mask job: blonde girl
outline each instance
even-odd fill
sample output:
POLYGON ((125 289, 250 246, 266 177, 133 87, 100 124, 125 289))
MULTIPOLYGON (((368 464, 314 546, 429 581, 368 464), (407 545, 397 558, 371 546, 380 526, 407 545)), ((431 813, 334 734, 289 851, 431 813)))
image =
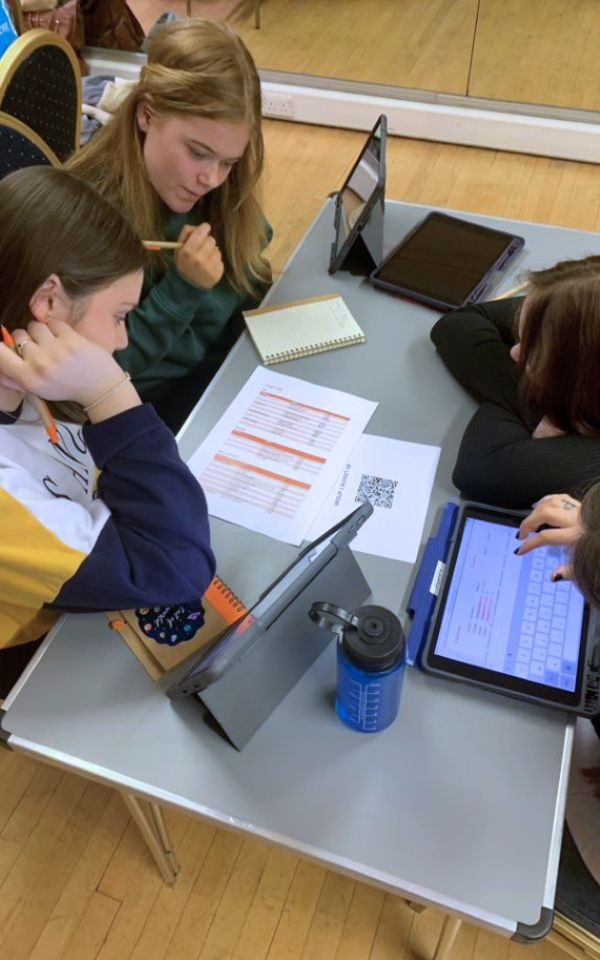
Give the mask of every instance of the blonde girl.
POLYGON ((119 206, 141 238, 178 241, 183 245, 174 253, 155 254, 151 267, 146 270, 141 303, 128 317, 130 345, 120 358, 144 399, 151 400, 172 426, 177 427, 222 359, 232 339, 241 309, 259 302, 268 285, 271 271, 262 253, 270 235, 257 195, 263 164, 260 83, 253 60, 241 40, 222 23, 192 19, 167 25, 154 36, 140 79, 107 124, 69 164, 70 169, 119 206))

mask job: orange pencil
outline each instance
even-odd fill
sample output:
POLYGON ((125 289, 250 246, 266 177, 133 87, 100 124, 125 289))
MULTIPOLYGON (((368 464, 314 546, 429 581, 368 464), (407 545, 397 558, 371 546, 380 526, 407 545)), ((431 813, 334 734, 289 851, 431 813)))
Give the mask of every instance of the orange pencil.
MULTIPOLYGON (((34 395, 28 394, 29 399, 41 419, 45 429, 52 444, 59 445, 59 437, 56 424, 45 401, 34 395)), ((1 327, 2 337, 4 344, 17 353, 16 344, 10 332, 2 325, 1 327)))

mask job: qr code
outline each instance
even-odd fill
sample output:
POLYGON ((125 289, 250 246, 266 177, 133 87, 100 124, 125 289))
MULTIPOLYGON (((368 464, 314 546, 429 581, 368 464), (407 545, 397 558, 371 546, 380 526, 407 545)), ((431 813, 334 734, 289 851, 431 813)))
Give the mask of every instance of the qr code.
POLYGON ((363 502, 368 501, 375 507, 381 507, 387 509, 391 509, 393 505, 394 496, 398 481, 386 479, 380 477, 364 474, 363 473, 355 499, 356 502, 363 502))

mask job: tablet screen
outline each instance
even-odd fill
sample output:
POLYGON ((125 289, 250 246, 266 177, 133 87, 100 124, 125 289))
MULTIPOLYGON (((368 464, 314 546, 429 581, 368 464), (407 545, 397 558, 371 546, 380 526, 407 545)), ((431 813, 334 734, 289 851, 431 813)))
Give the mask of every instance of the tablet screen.
POLYGON ((580 652, 587 622, 587 609, 579 590, 569 581, 552 582, 550 576, 557 566, 568 561, 567 550, 555 547, 540 548, 522 557, 514 555, 519 518, 498 514, 486 519, 485 511, 465 510, 430 649, 431 665, 451 664, 450 669, 472 678, 480 677, 514 689, 541 688, 554 699, 570 702, 580 687, 582 669, 580 652))
POLYGON ((441 214, 435 213, 427 217, 376 273, 376 278, 380 281, 448 305, 459 306, 465 302, 515 240, 511 235, 441 214))

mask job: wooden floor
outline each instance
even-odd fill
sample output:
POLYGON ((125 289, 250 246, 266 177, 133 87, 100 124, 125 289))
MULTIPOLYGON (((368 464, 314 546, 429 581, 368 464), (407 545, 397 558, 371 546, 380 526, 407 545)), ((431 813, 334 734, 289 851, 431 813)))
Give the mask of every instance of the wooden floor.
MULTIPOLYGON (((495 99, 600 110, 600 6, 597 0, 375 0, 262 0, 260 31, 253 28, 253 0, 192 0, 192 14, 217 19, 230 18, 232 26, 243 36, 260 68, 287 71, 495 99)), ((150 26, 164 9, 185 15, 185 0, 128 0, 146 27, 150 26)))
MULTIPOLYGON (((171 812, 166 816, 184 869, 174 889, 164 886, 118 795, 111 790, 0 749, 0 960, 402 960, 430 957, 443 919, 435 910, 415 914, 397 898, 336 875, 277 850, 171 812)), ((591 230, 600 229, 600 202, 597 166, 395 139, 389 143, 389 197, 591 230)), ((276 232, 271 251, 275 270, 280 271, 330 191, 339 186, 364 138, 364 134, 270 122, 265 125, 269 163, 266 184, 266 210, 276 232)), ((558 960, 565 956, 548 943, 526 948, 465 924, 453 949, 452 960, 558 960)))

